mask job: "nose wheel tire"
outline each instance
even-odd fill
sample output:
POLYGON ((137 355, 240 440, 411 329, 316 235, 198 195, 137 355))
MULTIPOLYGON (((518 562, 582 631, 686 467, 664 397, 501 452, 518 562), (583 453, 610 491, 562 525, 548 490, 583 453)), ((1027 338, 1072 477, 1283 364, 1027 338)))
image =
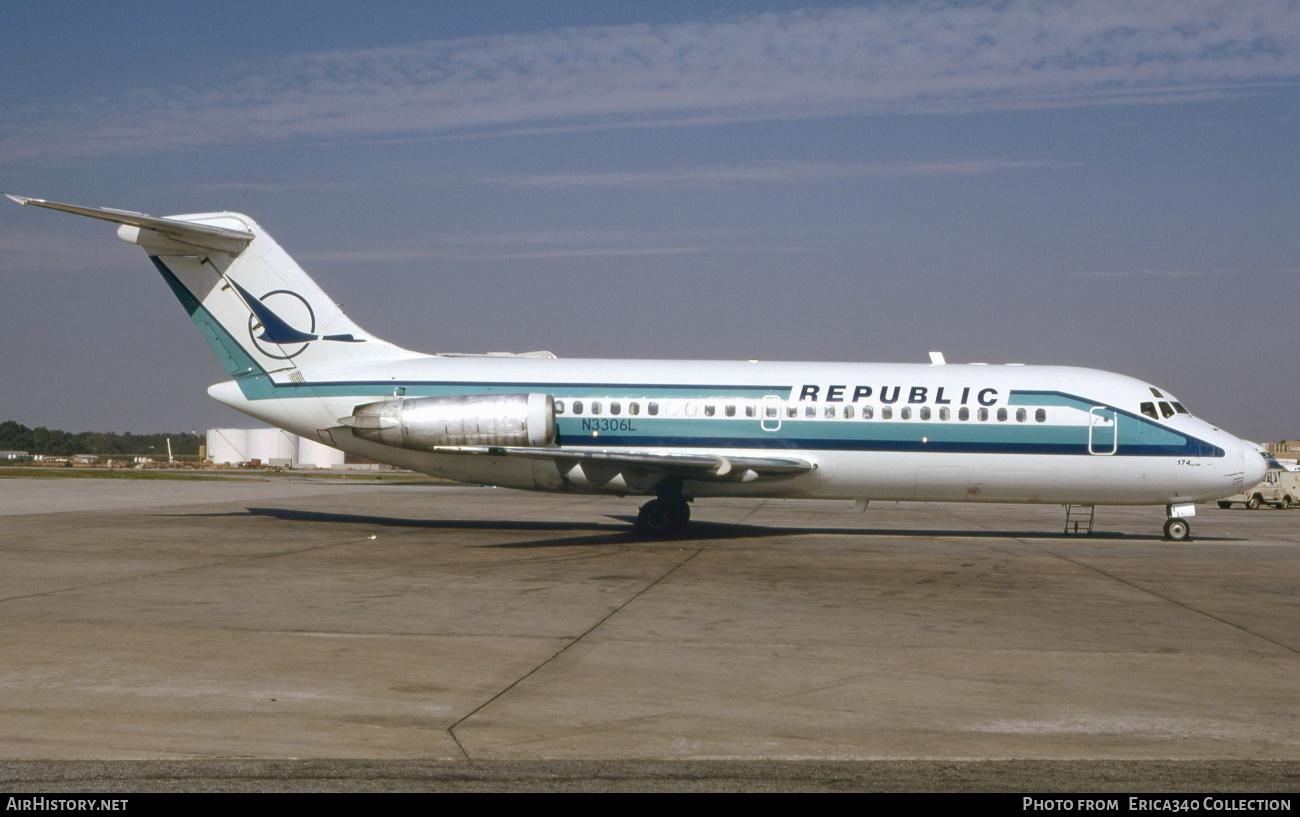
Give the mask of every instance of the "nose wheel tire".
POLYGON ((1190 540, 1190 524, 1183 519, 1179 518, 1169 518, 1164 525, 1164 538, 1169 541, 1186 541, 1190 540))

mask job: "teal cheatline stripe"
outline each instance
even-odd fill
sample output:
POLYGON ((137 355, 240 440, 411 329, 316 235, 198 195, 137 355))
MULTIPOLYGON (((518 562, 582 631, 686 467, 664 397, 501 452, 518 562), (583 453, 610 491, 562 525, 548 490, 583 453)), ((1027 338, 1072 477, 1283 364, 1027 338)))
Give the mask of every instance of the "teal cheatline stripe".
POLYGON ((1008 397, 1008 404, 1015 406, 1027 405, 1032 406, 1063 406, 1076 408, 1087 412, 1096 406, 1104 404, 1084 399, 1077 396, 1059 392, 1020 390, 1012 390, 1008 397))
MULTIPOLYGON (((1059 426, 1016 423, 936 423, 884 421, 786 421, 779 433, 758 433, 758 420, 639 417, 557 417, 557 428, 562 446, 612 446, 740 449, 749 448, 798 450, 957 453, 1006 453, 1092 456, 1087 426, 1059 426)), ((1225 451, 1200 440, 1162 428, 1120 422, 1121 437, 1115 455, 1123 456, 1222 457, 1225 451)))
POLYGON ((149 257, 184 308, 227 372, 240 386, 242 392, 248 399, 267 399, 275 397, 274 386, 264 369, 245 351, 165 264, 156 256, 149 257))
MULTIPOLYGON (((590 397, 624 401, 645 401, 677 399, 759 399, 766 394, 774 394, 784 399, 788 399, 789 387, 743 386, 712 387, 700 385, 646 384, 570 384, 541 382, 430 381, 392 380, 370 381, 340 381, 324 380, 300 384, 290 383, 273 384, 272 388, 284 390, 279 396, 306 397, 373 397, 377 399, 393 396, 395 387, 405 388, 404 397, 478 395, 530 392, 547 393, 559 399, 585 399, 590 397)), ((276 394, 266 393, 264 397, 276 397, 276 394)), ((312 373, 309 369, 305 374, 309 379, 312 373)))
POLYGON ((312 382, 312 387, 323 390, 320 396, 358 394, 361 388, 367 393, 391 393, 395 385, 406 387, 406 396, 431 396, 532 392, 544 392, 558 399, 593 398, 625 401, 636 400, 641 401, 679 399, 722 400, 731 399, 760 399, 768 393, 788 400, 791 387, 771 386, 719 386, 646 383, 642 384, 607 384, 532 382, 450 381, 335 381, 324 380, 312 382))
POLYGON ((1072 407, 1085 412, 1090 412, 1095 408, 1103 408, 1110 412, 1118 424, 1120 450, 1144 450, 1200 456, 1223 456, 1224 452, 1220 449, 1171 429, 1145 416, 1102 403, 1066 393, 1051 391, 1012 390, 1007 400, 1011 405, 1056 406, 1072 407), (1218 453, 1194 453, 1199 451, 1209 451, 1218 453))

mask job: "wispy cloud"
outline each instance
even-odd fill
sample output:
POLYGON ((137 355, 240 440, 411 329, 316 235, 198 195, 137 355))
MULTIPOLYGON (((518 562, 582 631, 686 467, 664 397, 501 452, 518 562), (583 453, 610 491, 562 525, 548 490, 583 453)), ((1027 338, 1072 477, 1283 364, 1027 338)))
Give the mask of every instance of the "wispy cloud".
POLYGON ((825 242, 863 234, 864 229, 860 224, 826 225, 818 230, 783 230, 744 228, 717 228, 633 231, 625 230, 571 230, 465 231, 434 235, 400 244, 360 250, 324 250, 302 253, 299 260, 309 263, 361 264, 386 261, 426 261, 430 262, 660 256, 725 252, 802 254, 821 251, 825 242))
POLYGON ((1075 273, 1075 277, 1094 278, 1138 278, 1145 277, 1168 278, 1189 278, 1219 276, 1233 276, 1279 274, 1298 274, 1300 270, 1291 268, 1273 268, 1269 269, 1148 269, 1100 271, 1075 273))
POLYGON ((80 234, 57 233, 25 227, 21 232, 9 232, 11 225, 7 224, 0 232, 0 273, 23 272, 73 272, 119 270, 131 267, 132 255, 129 246, 120 242, 105 243, 103 235, 90 233, 80 234))
POLYGON ((789 161, 743 166, 677 168, 659 171, 528 175, 493 177, 486 181, 508 185, 554 189, 588 187, 645 188, 716 188, 746 183, 797 184, 828 180, 861 177, 945 176, 980 174, 1012 170, 1060 168, 1067 165, 1045 161, 967 160, 969 161, 844 164, 789 161))
POLYGON ((711 22, 574 28, 295 56, 243 68, 208 87, 145 88, 107 100, 67 100, 63 107, 26 112, 0 126, 0 161, 188 149, 205 145, 431 134, 486 134, 531 127, 603 127, 645 123, 674 124, 884 112, 932 112, 1168 101, 1234 93, 1265 84, 1300 80, 1300 5, 1290 0, 1102 3, 1013 0, 999 3, 877 3, 866 7, 751 15, 711 22))
POLYGON ((333 192, 365 188, 363 184, 355 182, 321 182, 313 181, 291 182, 233 182, 213 182, 199 183, 185 189, 187 193, 198 192, 242 192, 264 194, 291 192, 333 192))

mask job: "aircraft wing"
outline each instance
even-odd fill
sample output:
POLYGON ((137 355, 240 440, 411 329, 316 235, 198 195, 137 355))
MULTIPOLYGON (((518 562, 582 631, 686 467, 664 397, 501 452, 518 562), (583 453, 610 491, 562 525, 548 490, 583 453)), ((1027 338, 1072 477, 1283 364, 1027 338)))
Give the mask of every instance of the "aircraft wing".
POLYGON ((149 238, 154 236, 187 245, 227 252, 238 252, 256 237, 250 232, 176 219, 156 217, 140 213, 109 208, 99 208, 59 203, 6 193, 6 197, 21 205, 31 205, 111 222, 148 231, 153 236, 136 234, 129 238, 119 230, 119 235, 129 242, 144 245, 160 243, 156 239, 151 242, 149 238))
POLYGON ((662 453, 617 449, 594 450, 557 448, 499 446, 442 446, 431 449, 436 453, 500 456, 512 456, 553 461, 565 471, 581 463, 619 470, 650 471, 691 479, 745 482, 763 478, 794 477, 812 470, 813 464, 800 459, 769 457, 736 457, 713 454, 662 453))

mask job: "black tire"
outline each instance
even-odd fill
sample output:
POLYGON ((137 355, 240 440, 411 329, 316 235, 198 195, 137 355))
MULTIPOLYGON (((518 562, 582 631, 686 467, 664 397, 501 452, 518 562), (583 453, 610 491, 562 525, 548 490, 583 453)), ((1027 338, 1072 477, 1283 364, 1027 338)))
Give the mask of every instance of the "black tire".
POLYGON ((1292 508, 1295 504, 1295 502, 1291 496, 1288 495, 1283 497, 1282 501, 1278 506, 1279 508, 1284 510, 1292 508))
POLYGON ((1248 509, 1255 510, 1259 509, 1262 503, 1262 497, 1258 494, 1252 494, 1245 503, 1248 509))
POLYGON ((1217 502, 1219 509, 1229 509, 1232 504, 1230 501, 1220 500, 1217 502))
POLYGON ((661 501, 654 500, 641 507, 638 515, 637 526, 645 532, 656 535, 663 535, 671 529, 672 517, 668 510, 661 501))
POLYGON ((1190 524, 1181 518, 1169 518, 1164 525, 1164 535, 1166 540, 1171 541, 1186 541, 1190 540, 1190 524))
POLYGON ((671 500, 655 499, 642 506, 638 514, 637 527, 646 533, 656 536, 670 536, 681 532, 686 526, 690 517, 689 505, 683 500, 671 500))

